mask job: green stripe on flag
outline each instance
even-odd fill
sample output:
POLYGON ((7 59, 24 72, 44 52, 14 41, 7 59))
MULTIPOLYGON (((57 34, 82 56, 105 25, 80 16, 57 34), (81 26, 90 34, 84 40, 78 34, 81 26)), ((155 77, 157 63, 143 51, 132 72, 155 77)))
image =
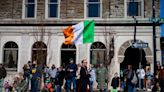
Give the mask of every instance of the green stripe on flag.
POLYGON ((93 20, 91 21, 84 21, 84 25, 83 38, 83 43, 90 43, 94 42, 94 21, 93 20))

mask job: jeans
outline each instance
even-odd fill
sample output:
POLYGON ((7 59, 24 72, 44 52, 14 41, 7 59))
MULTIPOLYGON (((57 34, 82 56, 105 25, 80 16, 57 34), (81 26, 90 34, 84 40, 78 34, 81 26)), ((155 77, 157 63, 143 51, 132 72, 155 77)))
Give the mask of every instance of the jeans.
POLYGON ((3 90, 3 79, 0 79, 0 92, 4 91, 3 90))
POLYGON ((31 92, 37 92, 38 90, 38 86, 39 82, 37 78, 32 78, 31 81, 31 92))
POLYGON ((128 84, 128 92, 136 92, 135 87, 134 85, 130 84, 128 84))
POLYGON ((73 86, 74 92, 76 92, 76 78, 74 77, 70 78, 68 78, 67 81, 67 92, 70 92, 71 90, 71 84, 73 81, 73 86))
POLYGON ((90 92, 93 92, 93 81, 90 81, 89 84, 89 88, 90 92))
POLYGON ((87 88, 88 80, 84 78, 83 78, 81 79, 80 80, 80 92, 86 92, 87 88))
POLYGON ((61 86, 60 85, 56 85, 56 92, 61 92, 61 86))
POLYGON ((144 79, 140 79, 139 78, 137 85, 138 88, 141 87, 142 90, 144 87, 144 79), (139 84, 139 81, 141 80, 141 84, 139 84), (142 86, 140 86, 140 85, 141 85, 142 86))

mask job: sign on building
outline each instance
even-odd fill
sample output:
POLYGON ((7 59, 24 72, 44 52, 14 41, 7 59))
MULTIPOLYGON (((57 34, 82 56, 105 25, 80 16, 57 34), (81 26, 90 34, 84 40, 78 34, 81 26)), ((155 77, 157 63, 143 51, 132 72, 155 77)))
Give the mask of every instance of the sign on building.
POLYGON ((135 42, 133 43, 132 44, 132 48, 147 48, 148 47, 148 43, 139 42, 135 42))

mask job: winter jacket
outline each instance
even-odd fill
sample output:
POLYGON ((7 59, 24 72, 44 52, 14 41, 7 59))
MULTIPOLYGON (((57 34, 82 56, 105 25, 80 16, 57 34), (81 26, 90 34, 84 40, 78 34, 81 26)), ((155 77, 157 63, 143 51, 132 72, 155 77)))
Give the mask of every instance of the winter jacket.
POLYGON ((5 78, 7 74, 6 70, 3 66, 1 69, 0 67, 0 73, 1 71, 0 75, 0 79, 5 78))
POLYGON ((90 82, 94 82, 96 79, 95 69, 93 68, 92 68, 88 70, 88 72, 90 75, 89 80, 90 82))
POLYGON ((37 67, 33 67, 31 70, 32 76, 32 78, 37 79, 38 78, 42 78, 42 70, 40 66, 35 66, 37 67))
POLYGON ((55 69, 50 69, 49 72, 49 74, 51 78, 55 78, 57 73, 57 68, 53 68, 55 69))
POLYGON ((75 64, 69 64, 66 68, 67 79, 68 78, 76 77, 77 65, 75 64), (71 69, 74 71, 72 72, 68 71, 71 69))
POLYGON ((63 84, 64 79, 65 75, 65 72, 63 71, 59 71, 56 76, 55 79, 55 84, 58 85, 62 86, 63 84))
POLYGON ((119 87, 119 77, 114 77, 112 80, 111 86, 115 89, 118 87, 119 87))
POLYGON ((24 69, 24 76, 23 74, 24 78, 30 78, 31 71, 29 70, 31 69, 24 69))

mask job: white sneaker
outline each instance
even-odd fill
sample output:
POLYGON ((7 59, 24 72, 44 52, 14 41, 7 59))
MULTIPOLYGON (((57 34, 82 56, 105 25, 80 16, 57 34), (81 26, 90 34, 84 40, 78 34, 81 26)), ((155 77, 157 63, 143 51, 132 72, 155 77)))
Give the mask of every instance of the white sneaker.
POLYGON ((151 92, 153 90, 150 89, 148 89, 146 90, 151 92))
POLYGON ((139 89, 141 88, 136 88, 137 91, 141 90, 139 89))

